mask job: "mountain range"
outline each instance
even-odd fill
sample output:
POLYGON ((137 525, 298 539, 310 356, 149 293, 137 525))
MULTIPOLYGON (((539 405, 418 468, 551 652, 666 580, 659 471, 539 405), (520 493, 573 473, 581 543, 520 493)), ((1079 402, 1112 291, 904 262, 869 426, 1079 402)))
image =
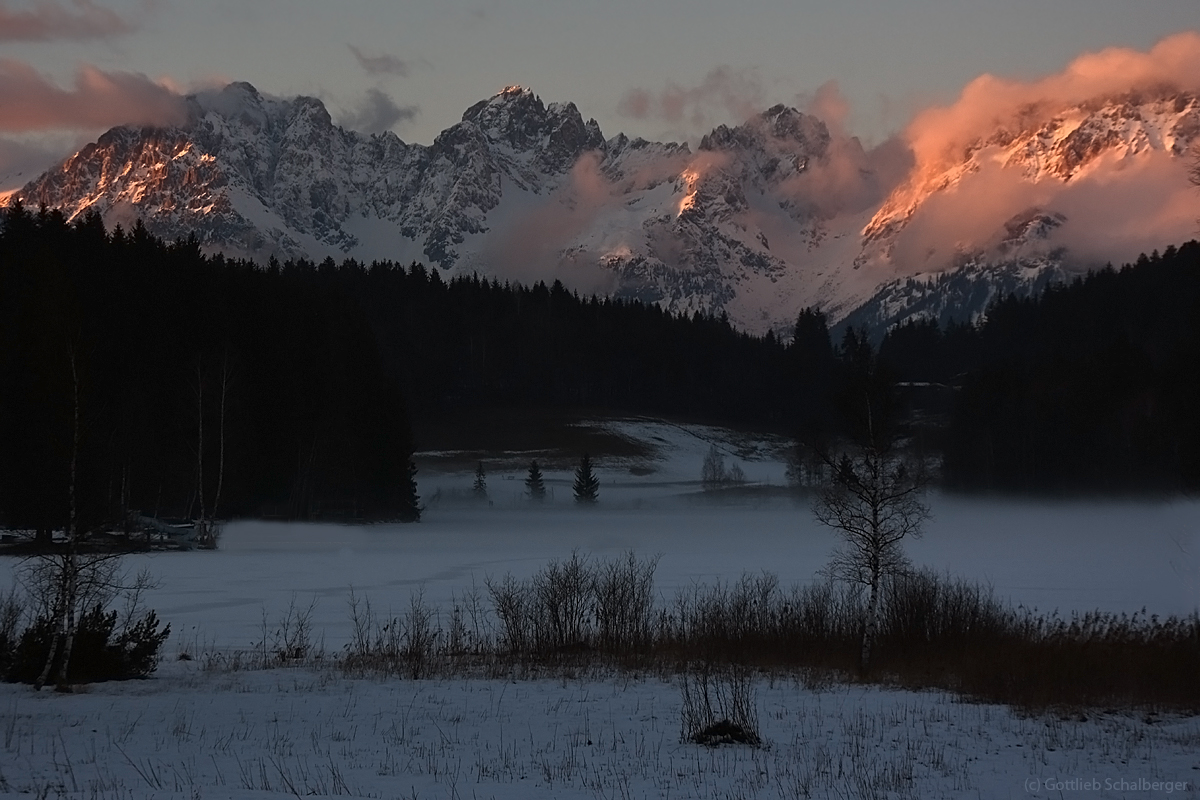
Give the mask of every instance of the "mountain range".
POLYGON ((206 250, 251 257, 420 260, 451 276, 470 273, 527 283, 560 279, 570 288, 659 304, 673 311, 724 314, 748 332, 787 331, 800 308, 819 306, 836 322, 863 325, 876 332, 913 315, 962 320, 977 318, 999 292, 1027 293, 1110 261, 1118 262, 1194 235, 1200 200, 1187 183, 1188 152, 1200 138, 1200 97, 1171 87, 1153 87, 1067 105, 1039 104, 995 121, 988 134, 919 158, 899 140, 873 149, 795 107, 776 105, 736 126, 718 126, 693 146, 605 135, 571 103, 545 103, 528 88, 510 87, 472 106, 429 145, 406 143, 391 132, 370 136, 336 126, 319 99, 267 97, 245 82, 187 97, 187 122, 174 127, 116 127, 16 192, 27 205, 61 207, 70 218, 96 209, 110 226, 142 220, 152 233, 170 239, 195 235, 206 250))

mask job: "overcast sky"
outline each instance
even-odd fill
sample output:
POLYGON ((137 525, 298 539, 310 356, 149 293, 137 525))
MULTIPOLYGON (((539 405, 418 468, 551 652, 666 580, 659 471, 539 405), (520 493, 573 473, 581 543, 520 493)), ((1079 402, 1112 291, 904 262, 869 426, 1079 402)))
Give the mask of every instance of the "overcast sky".
POLYGON ((349 0, 341 3, 288 0, 0 0, 0 166, 96 133, 120 117, 155 108, 160 87, 180 91, 241 79, 275 95, 311 94, 324 99, 335 119, 362 129, 392 129, 406 141, 428 143, 473 103, 512 83, 532 87, 545 102, 571 100, 610 137, 619 131, 655 139, 692 139, 719 122, 735 123, 749 111, 782 102, 804 107, 820 89, 846 107, 845 126, 871 144, 900 129, 923 107, 951 103, 967 83, 984 72, 1026 81, 1061 70, 1079 54, 1114 46, 1145 50, 1166 35, 1200 27, 1198 0, 902 0, 826 3, 768 0, 735 3, 706 0, 613 0, 564 4, 546 0, 349 0))

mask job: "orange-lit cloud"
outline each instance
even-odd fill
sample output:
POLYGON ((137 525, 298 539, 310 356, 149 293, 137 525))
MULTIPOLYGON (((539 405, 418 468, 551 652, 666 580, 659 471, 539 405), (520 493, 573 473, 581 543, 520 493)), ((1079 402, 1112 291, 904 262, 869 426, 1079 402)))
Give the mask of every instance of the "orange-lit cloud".
POLYGON ((992 164, 966 178, 956 188, 933 195, 917 212, 895 240, 891 263, 902 272, 939 271, 949 265, 956 252, 988 252, 997 245, 1005 223, 1023 210, 1036 208, 1063 215, 1066 221, 1043 242, 1034 244, 1036 252, 1025 251, 1025 256, 1063 247, 1068 265, 1088 269, 1109 262, 1119 265, 1134 260, 1139 254, 1195 238, 1200 210, 1200 193, 1188 182, 1186 166, 1178 159, 1160 151, 1144 155, 1118 169, 1097 170, 1067 183, 1054 180, 1031 183, 1013 171, 992 164))
POLYGON ((868 151, 864 150, 859 140, 848 133, 846 124, 851 112, 850 102, 841 94, 837 81, 823 83, 813 94, 797 96, 797 104, 804 112, 821 120, 832 137, 824 158, 812 161, 805 172, 790 179, 781 188, 796 204, 812 208, 822 216, 828 217, 842 213, 857 213, 881 202, 886 195, 906 178, 913 165, 912 153, 907 144, 899 137, 892 137, 868 151))
MULTIPOLYGON (((891 263, 903 272, 945 269, 957 253, 986 252, 997 244, 1008 220, 1032 207, 1064 215, 1067 220, 1038 246, 1043 251, 1064 247, 1067 259, 1080 267, 1131 260, 1144 251, 1194 237, 1200 209, 1200 193, 1187 184, 1187 161, 1159 149, 1108 162, 1065 181, 1049 174, 1035 180, 983 157, 979 170, 964 175, 951 189, 931 192, 892 242, 891 263)), ((967 150, 1003 130, 1014 136, 1033 129, 1069 109, 1087 102, 1119 97, 1142 90, 1200 91, 1200 33, 1184 32, 1165 38, 1147 52, 1116 47, 1078 57, 1060 73, 1024 83, 984 74, 967 85, 954 105, 926 109, 916 115, 901 137, 916 159, 902 192, 918 197, 936 188, 948 169, 963 162, 967 150)))
POLYGON ((139 73, 107 72, 86 64, 76 72, 74 88, 65 89, 56 85, 25 63, 9 59, 0 59, 0 131, 16 133, 49 129, 105 128, 123 124, 176 124, 186 119, 186 107, 181 95, 139 73))
POLYGON ((1147 53, 1125 48, 1112 48, 1079 56, 1063 72, 1032 82, 1013 81, 986 74, 970 82, 952 106, 928 109, 918 114, 907 128, 905 136, 913 148, 920 166, 928 167, 960 157, 964 147, 1002 127, 1011 130, 1039 122, 1062 109, 1094 98, 1163 85, 1200 91, 1200 32, 1187 31, 1164 38, 1147 53))
POLYGON ((695 129, 701 129, 731 118, 735 123, 739 123, 765 108, 765 95, 760 78, 753 71, 737 70, 727 66, 720 66, 710 71, 698 85, 688 87, 670 83, 663 90, 654 91, 643 88, 631 88, 623 96, 618 106, 619 114, 636 119, 660 119, 675 124, 684 123, 695 129))
POLYGON ((21 41, 80 40, 106 38, 129 33, 136 29, 136 25, 110 9, 97 5, 91 0, 73 0, 73 9, 52 0, 41 0, 28 9, 13 9, 6 0, 0 0, 0 41, 21 41))

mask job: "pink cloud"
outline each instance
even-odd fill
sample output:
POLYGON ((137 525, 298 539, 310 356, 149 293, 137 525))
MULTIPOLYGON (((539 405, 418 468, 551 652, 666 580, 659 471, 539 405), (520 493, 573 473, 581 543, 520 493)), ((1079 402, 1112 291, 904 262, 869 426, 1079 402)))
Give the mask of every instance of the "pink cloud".
POLYGON ((916 154, 919 166, 931 167, 961 157, 962 148, 1000 128, 1016 129, 1033 124, 1066 107, 1099 97, 1166 85, 1193 91, 1200 90, 1200 32, 1187 31, 1164 38, 1147 53, 1125 48, 1111 48, 1078 57, 1062 72, 1031 82, 1013 81, 986 74, 975 79, 964 88, 958 100, 952 106, 931 108, 917 114, 905 133, 916 154))
POLYGON ((141 74, 124 72, 106 72, 89 65, 81 66, 76 74, 74 88, 65 89, 55 85, 27 64, 12 59, 0 59, 0 131, 16 133, 49 129, 105 128, 123 124, 146 125, 176 124, 186 119, 186 106, 179 94, 141 74))

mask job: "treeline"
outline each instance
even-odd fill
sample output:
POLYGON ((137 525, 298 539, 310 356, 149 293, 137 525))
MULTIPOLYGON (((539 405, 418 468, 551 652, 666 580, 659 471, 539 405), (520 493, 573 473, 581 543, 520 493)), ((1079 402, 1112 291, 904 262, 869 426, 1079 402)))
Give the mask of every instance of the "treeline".
POLYGON ((862 331, 849 330, 834 344, 824 315, 811 309, 799 315, 790 341, 739 333, 724 319, 702 314, 677 315, 637 302, 578 296, 559 284, 527 287, 467 276, 448 281, 420 264, 291 261, 266 264, 202 254, 194 242, 163 243, 138 226, 107 232, 95 213, 70 224, 58 212, 11 207, 0 222, 0 526, 63 529, 71 507, 71 461, 81 524, 124 519, 129 509, 162 516, 233 515, 412 519, 418 512, 411 467, 411 420, 502 407, 666 415, 771 427, 810 442, 862 434, 853 427, 869 419, 875 436, 913 437, 932 456, 942 455, 944 483, 956 489, 1005 491, 1186 490, 1200 486, 1200 427, 1193 412, 1200 397, 1192 375, 1200 353, 1200 245, 1192 243, 1049 290, 1037 299, 998 301, 979 327, 913 322, 890 332, 876 350, 862 331))
POLYGON ((163 243, 140 226, 108 233, 95 213, 70 225, 58 211, 31 212, 15 204, 4 213, 0 230, 0 525, 49 533, 74 523, 78 530, 123 523, 132 511, 155 516, 255 516, 413 519, 418 513, 411 468, 412 439, 402 386, 384 369, 373 332, 350 294, 276 270, 264 270, 249 262, 204 256, 194 242, 163 243))
POLYGON ((1200 379, 1200 243, 1191 242, 1118 269, 1107 268, 1025 300, 1004 297, 988 310, 985 324, 941 329, 931 323, 908 323, 889 334, 880 347, 880 358, 900 382, 937 382, 953 386, 952 412, 941 440, 946 485, 962 490, 1176 492, 1200 489, 1200 379))
POLYGON ((482 407, 567 408, 701 417, 729 421, 786 424, 788 399, 795 393, 794 375, 787 369, 787 347, 773 336, 759 338, 735 331, 726 320, 702 314, 674 315, 654 305, 577 295, 558 282, 525 286, 468 276, 444 281, 437 270, 415 263, 407 267, 387 261, 364 265, 350 258, 339 265, 330 258, 319 265, 301 261, 282 264, 284 273, 305 273, 314 284, 337 286, 356 299, 377 336, 384 359, 393 374, 405 376, 414 415, 430 416, 445 410, 482 407))

